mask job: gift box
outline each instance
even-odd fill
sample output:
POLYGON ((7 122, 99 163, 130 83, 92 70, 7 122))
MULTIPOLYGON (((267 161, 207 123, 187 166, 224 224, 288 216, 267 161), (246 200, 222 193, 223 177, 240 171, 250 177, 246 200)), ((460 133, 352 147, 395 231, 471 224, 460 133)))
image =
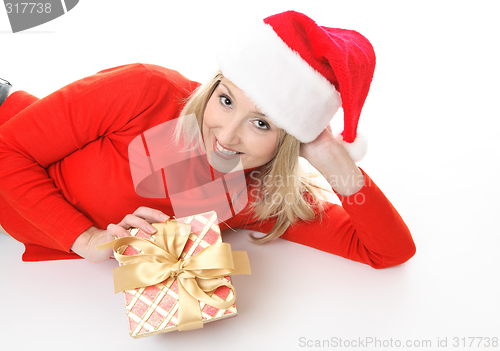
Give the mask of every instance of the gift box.
POLYGON ((205 323, 236 316, 235 291, 231 283, 230 274, 250 274, 248 259, 245 252, 230 251, 230 246, 222 241, 215 211, 153 224, 157 231, 153 236, 136 229, 130 230, 131 237, 119 238, 113 242, 115 255, 121 266, 114 270, 115 291, 123 291, 130 334, 133 338, 138 338, 176 330, 187 330, 199 328, 205 323), (148 284, 152 278, 155 284, 148 284))

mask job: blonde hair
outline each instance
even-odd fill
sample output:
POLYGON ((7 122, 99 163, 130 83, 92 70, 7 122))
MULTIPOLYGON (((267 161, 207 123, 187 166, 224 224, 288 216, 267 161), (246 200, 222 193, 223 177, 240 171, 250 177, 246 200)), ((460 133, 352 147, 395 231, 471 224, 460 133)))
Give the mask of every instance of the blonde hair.
MULTIPOLYGON (((276 217, 276 223, 270 232, 262 237, 257 237, 250 233, 253 242, 258 243, 267 242, 281 236, 292 223, 299 219, 306 221, 314 219, 318 210, 322 215, 324 195, 321 191, 331 191, 320 186, 313 181, 313 175, 304 173, 299 162, 300 141, 280 128, 277 147, 274 157, 267 163, 250 172, 251 181, 248 185, 255 201, 250 205, 254 218, 258 221, 276 217), (311 195, 309 201, 304 196, 307 191, 311 195)), ((189 98, 179 116, 186 116, 194 114, 196 118, 184 118, 177 126, 174 137, 177 143, 182 138, 189 144, 203 143, 201 135, 204 112, 208 101, 220 82, 224 77, 221 71, 217 71, 209 82, 199 87, 189 98)))

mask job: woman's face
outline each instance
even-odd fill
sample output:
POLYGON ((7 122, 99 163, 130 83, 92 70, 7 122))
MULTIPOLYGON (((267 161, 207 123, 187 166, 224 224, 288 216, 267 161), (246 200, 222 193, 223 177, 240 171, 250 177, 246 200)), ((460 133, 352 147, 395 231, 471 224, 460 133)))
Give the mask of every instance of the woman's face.
POLYGON ((253 168, 263 165, 272 159, 276 150, 279 136, 279 129, 265 115, 260 112, 248 97, 238 88, 228 80, 223 78, 209 100, 206 107, 203 120, 203 134, 205 147, 211 164, 210 156, 212 152, 220 159, 229 161, 240 158, 245 169, 253 168))

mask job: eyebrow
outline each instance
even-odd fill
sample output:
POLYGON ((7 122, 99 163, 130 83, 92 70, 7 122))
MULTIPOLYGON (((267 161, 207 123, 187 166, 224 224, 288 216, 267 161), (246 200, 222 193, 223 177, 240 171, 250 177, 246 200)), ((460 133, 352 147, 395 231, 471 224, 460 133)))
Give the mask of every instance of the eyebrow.
MULTIPOLYGON (((220 86, 221 84, 228 92, 228 94, 232 100, 236 100, 231 92, 231 90, 222 82, 220 82, 220 86)), ((251 112, 261 117, 267 118, 269 117, 261 112, 257 111, 253 111, 251 112)))
POLYGON ((228 93, 233 100, 235 100, 233 95, 232 95, 231 91, 224 83, 220 82, 220 85, 224 87, 228 92, 228 93))

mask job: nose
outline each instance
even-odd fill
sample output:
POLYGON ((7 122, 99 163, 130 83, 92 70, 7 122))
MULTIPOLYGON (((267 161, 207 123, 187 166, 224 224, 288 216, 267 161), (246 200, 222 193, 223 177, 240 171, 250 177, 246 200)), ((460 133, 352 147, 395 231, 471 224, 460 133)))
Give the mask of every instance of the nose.
POLYGON ((240 124, 236 117, 231 121, 227 121, 221 128, 217 137, 219 143, 225 146, 229 147, 233 145, 237 145, 240 141, 240 136, 239 136, 241 128, 240 129, 240 124))

